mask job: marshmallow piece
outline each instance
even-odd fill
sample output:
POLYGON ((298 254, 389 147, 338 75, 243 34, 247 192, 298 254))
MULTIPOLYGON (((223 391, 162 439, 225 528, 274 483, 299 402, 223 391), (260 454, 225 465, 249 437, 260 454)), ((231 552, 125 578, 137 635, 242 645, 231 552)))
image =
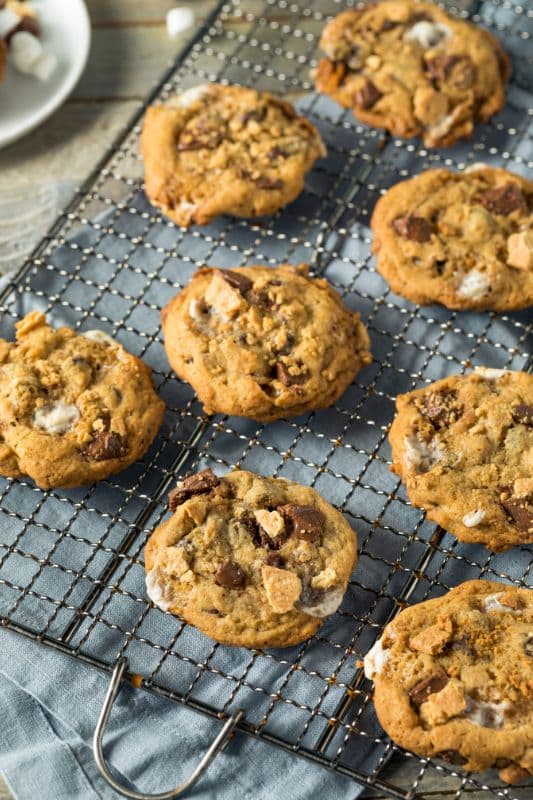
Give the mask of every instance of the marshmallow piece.
POLYGON ((474 373, 488 380, 496 380, 502 377, 507 374, 509 370, 486 367, 480 366, 476 366, 474 369, 474 373))
POLYGON ((196 86, 191 87, 180 94, 176 101, 176 105, 180 107, 187 107, 192 105, 202 97, 206 92, 209 84, 201 84, 196 86))
POLYGON ((419 473, 429 471, 441 460, 443 455, 442 446, 439 442, 432 441, 428 444, 417 439, 414 435, 404 437, 404 445, 405 449, 404 454, 405 461, 407 468, 419 473))
POLYGON ((464 174, 470 174, 475 172, 481 170, 485 169, 489 167, 489 165, 483 162, 476 162, 464 168, 464 174))
POLYGON ((406 33, 404 38, 407 40, 414 40, 418 42, 422 48, 427 49, 434 47, 451 37, 451 30, 446 26, 440 23, 435 23, 423 20, 413 25, 406 33))
POLYGON ((5 38, 13 29, 17 27, 20 22, 20 17, 10 9, 5 8, 0 10, 0 38, 5 38))
POLYGON ((55 404, 43 407, 36 410, 33 422, 36 427, 45 431, 46 433, 55 435, 64 433, 76 423, 80 416, 78 408, 74 405, 70 405, 60 401, 55 404))
POLYGON ((189 7, 174 7, 167 12, 166 21, 167 30, 169 37, 174 38, 189 28, 194 24, 195 18, 194 12, 189 7))
POLYGON ((147 594, 151 601, 163 611, 168 611, 172 603, 165 586, 158 580, 158 574, 155 569, 153 569, 146 573, 145 581, 147 594))
POLYGON ((303 595, 309 597, 308 601, 300 600, 297 604, 297 608, 310 616, 321 618, 329 616, 335 612, 341 604, 345 592, 344 587, 336 587, 326 590, 321 590, 303 595))
POLYGON ((118 343, 108 334, 104 331, 99 329, 92 329, 94 330, 85 331, 81 333, 83 337, 96 342, 102 344, 110 346, 116 346, 118 343))
POLYGON ((470 270, 462 279, 457 290, 459 295, 472 300, 475 301, 479 300, 486 295, 490 287, 490 281, 486 274, 476 270, 470 270))
POLYGON ((36 63, 43 54, 43 49, 40 40, 31 33, 25 31, 21 31, 14 34, 11 39, 11 60, 15 68, 20 72, 24 74, 32 74, 36 63))
POLYGON ((389 651, 383 648, 381 639, 378 639, 368 652, 364 658, 364 669, 365 677, 370 680, 373 680, 375 676, 382 672, 390 655, 389 651))
POLYGON ((41 81, 47 81, 55 70, 57 66, 57 60, 56 56, 50 53, 43 53, 34 64, 31 75, 41 81))
POLYGON ((469 528, 474 527, 480 524, 485 517, 485 511, 481 509, 477 509, 464 515, 463 520, 462 519, 464 525, 469 528))

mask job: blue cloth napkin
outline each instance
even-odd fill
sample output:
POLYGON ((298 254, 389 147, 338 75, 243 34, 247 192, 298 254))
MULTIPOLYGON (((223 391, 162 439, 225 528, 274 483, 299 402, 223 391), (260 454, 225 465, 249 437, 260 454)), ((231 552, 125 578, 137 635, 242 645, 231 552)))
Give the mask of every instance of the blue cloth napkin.
MULTIPOLYGON (((0 770, 17 800, 112 800, 120 798, 99 775, 90 750, 91 739, 110 678, 97 670, 5 630, 0 630, 0 770)), ((219 723, 181 706, 128 686, 123 686, 115 703, 105 738, 105 753, 118 779, 130 788, 151 793, 169 790, 188 776, 220 728, 219 723)), ((188 795, 198 800, 276 800, 285 796, 295 800, 313 797, 333 797, 337 800, 354 799, 362 790, 353 781, 238 733, 188 795)))

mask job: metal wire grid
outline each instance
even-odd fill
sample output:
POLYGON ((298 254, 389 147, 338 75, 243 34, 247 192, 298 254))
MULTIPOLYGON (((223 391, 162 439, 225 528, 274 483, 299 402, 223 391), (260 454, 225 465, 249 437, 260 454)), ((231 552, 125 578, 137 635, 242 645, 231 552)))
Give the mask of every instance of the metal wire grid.
POLYGON ((370 261, 368 219, 379 193, 402 178, 436 163, 459 168, 480 160, 524 172, 529 164, 527 62, 531 13, 509 1, 467 5, 455 9, 496 30, 514 57, 515 75, 505 110, 489 125, 478 128, 472 141, 445 151, 430 151, 363 127, 327 99, 313 94, 308 73, 325 20, 347 3, 238 2, 220 5, 147 102, 204 80, 223 80, 301 96, 298 107, 320 127, 330 153, 309 176, 302 197, 271 220, 218 220, 207 228, 184 232, 151 209, 142 193, 138 141, 140 112, 2 298, 1 335, 12 338, 13 322, 33 307, 43 309, 55 324, 66 323, 83 330, 100 326, 149 363, 168 411, 161 433, 143 460, 118 476, 84 490, 42 492, 26 481, 1 480, 0 611, 3 625, 108 670, 123 654, 145 687, 211 715, 223 716, 244 707, 243 731, 326 765, 390 796, 405 798, 431 791, 456 797, 479 791, 507 798, 527 797, 528 787, 504 788, 492 775, 472 777, 399 751, 382 733, 374 716, 368 685, 355 662, 368 650, 386 622, 407 604, 441 593, 465 579, 481 576, 531 586, 532 553, 524 547, 502 555, 457 542, 410 505, 397 479, 388 472, 387 431, 396 394, 475 364, 526 369, 533 331, 527 312, 505 315, 455 313, 434 307, 420 309, 392 294, 370 261), (147 536, 165 515, 166 492, 180 474, 207 466, 221 473, 234 466, 287 477, 313 486, 345 513, 358 532, 360 558, 341 609, 308 643, 288 649, 263 652, 221 647, 145 600, 142 553, 147 536), (375 359, 333 408, 265 426, 231 417, 205 418, 191 390, 168 371, 159 328, 159 310, 201 264, 272 263, 308 261, 331 281, 349 306, 360 311, 370 331, 375 359), (390 756, 403 759, 399 770, 387 766, 390 756))

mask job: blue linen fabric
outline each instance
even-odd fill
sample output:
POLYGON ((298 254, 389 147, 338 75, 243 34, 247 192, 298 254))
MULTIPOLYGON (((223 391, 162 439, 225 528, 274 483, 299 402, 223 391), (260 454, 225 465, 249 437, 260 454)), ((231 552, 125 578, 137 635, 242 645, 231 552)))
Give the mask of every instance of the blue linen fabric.
MULTIPOLYGON (((109 681, 108 676, 87 665, 5 630, 0 630, 0 770, 17 800, 114 800, 119 798, 98 773, 90 748, 92 736, 109 681)), ((119 781, 131 788, 150 793, 168 790, 188 776, 211 741, 220 729, 220 724, 182 706, 128 686, 123 685, 115 703, 105 738, 105 754, 119 781)), ((187 796, 200 800, 274 800, 288 798, 330 797, 336 800, 353 800, 362 790, 352 780, 238 733, 187 796)))

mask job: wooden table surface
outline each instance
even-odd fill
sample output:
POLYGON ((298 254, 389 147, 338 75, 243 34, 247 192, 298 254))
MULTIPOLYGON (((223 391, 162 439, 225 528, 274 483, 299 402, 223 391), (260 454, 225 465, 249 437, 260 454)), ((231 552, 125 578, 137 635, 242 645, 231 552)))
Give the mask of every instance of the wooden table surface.
MULTIPOLYGON (((0 151, 0 188, 7 184, 14 189, 52 185, 57 188, 62 202, 66 202, 75 187, 84 180, 115 136, 125 124, 173 57, 191 35, 191 29, 173 40, 168 37, 165 24, 165 12, 177 3, 167 0, 87 0, 93 28, 89 61, 84 74, 74 92, 61 109, 39 128, 18 142, 0 151)), ((420 771, 419 761, 393 763, 387 770, 387 778, 393 782, 410 788, 420 771)), ((424 797, 441 800, 454 798, 458 780, 449 781, 436 773, 430 788, 427 777, 424 781, 424 797)), ((189 3, 196 13, 196 21, 200 22, 215 4, 215 0, 195 0, 189 3)), ((0 800, 7 800, 10 796, 0 777, 0 800)), ((485 794, 468 791, 470 800, 486 798, 485 794)), ((372 792, 371 798, 385 798, 384 794, 372 792)), ((525 789, 523 796, 525 800, 531 790, 525 789)))

